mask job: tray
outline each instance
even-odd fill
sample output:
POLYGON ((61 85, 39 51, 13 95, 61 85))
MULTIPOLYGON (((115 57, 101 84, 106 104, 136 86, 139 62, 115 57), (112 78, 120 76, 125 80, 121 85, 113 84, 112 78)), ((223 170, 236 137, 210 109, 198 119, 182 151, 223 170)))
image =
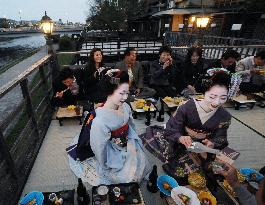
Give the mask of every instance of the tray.
MULTIPOLYGON (((131 183, 126 183, 107 185, 109 191, 107 195, 107 199, 101 202, 102 205, 144 205, 144 203, 141 191, 139 185, 139 184, 133 182, 131 183), (113 188, 115 187, 119 187, 121 191, 121 195, 125 196, 125 200, 123 201, 119 201, 115 200, 116 198, 113 192, 113 188), (133 199, 137 199, 138 202, 137 203, 133 203, 133 199)), ((95 202, 96 201, 100 198, 98 194, 97 193, 97 188, 100 186, 94 186, 92 189, 92 204, 95 205, 96 205, 95 202)))

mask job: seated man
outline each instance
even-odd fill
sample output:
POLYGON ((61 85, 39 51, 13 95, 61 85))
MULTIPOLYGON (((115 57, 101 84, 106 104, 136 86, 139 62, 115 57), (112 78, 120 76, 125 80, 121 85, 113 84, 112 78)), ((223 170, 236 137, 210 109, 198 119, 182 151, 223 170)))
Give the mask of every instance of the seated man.
POLYGON ((144 77, 143 70, 141 63, 137 61, 136 60, 137 53, 135 48, 130 48, 130 47, 125 50, 124 55, 124 60, 120 62, 119 62, 115 65, 115 69, 119 69, 122 70, 127 71, 130 78, 130 93, 135 95, 138 98, 144 98, 153 97, 156 93, 154 89, 144 86, 143 81, 144 77))
POLYGON ((240 54, 236 51, 231 49, 229 49, 222 54, 221 59, 219 59, 214 62, 208 66, 208 69, 215 68, 223 68, 227 69, 230 73, 235 73, 236 61, 240 58, 240 54))
POLYGON ((260 92, 265 90, 265 77, 260 71, 260 69, 265 69, 265 50, 263 50, 259 52, 254 56, 247 57, 239 61, 236 67, 237 74, 238 73, 242 75, 242 82, 240 86, 240 90, 244 93, 251 93, 260 92))
POLYGON ((171 48, 167 46, 162 46, 159 50, 159 60, 152 62, 150 69, 151 75, 151 79, 150 83, 152 87, 156 90, 158 97, 162 97, 163 98, 167 96, 173 97, 177 95, 171 84, 171 81, 174 77, 174 68, 173 61, 171 56, 172 52, 171 48))
POLYGON ((51 102, 53 107, 58 107, 70 105, 74 105, 76 104, 78 100, 82 100, 83 96, 83 90, 80 81, 79 82, 78 71, 74 74, 72 70, 68 67, 67 67, 60 71, 59 77, 55 80, 54 84, 53 82, 54 95, 51 102))

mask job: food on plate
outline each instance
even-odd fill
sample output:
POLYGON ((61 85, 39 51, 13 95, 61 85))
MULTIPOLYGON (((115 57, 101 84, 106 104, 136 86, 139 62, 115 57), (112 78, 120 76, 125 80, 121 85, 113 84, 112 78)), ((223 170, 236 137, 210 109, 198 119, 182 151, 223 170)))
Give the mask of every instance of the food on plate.
POLYGON ((216 205, 217 203, 217 201, 215 197, 208 191, 201 191, 198 195, 198 197, 202 205, 216 205))
POLYGON ((142 109, 145 105, 145 101, 143 100, 137 100, 135 103, 136 108, 138 109, 142 109))
POLYGON ((188 181, 190 185, 194 187, 199 189, 207 187, 206 186, 206 179, 200 174, 196 172, 189 174, 188 177, 188 181))
POLYGON ((173 98, 168 96, 167 95, 164 99, 164 100, 169 102, 173 102, 173 98))
POLYGON ((190 200, 190 196, 189 198, 187 195, 182 194, 178 194, 178 196, 182 201, 185 205, 189 205, 188 204, 190 200))
POLYGON ((66 108, 69 110, 75 110, 76 108, 76 106, 74 105, 70 105, 66 108))
POLYGON ((237 176, 240 183, 243 183, 246 179, 244 175, 239 172, 239 170, 235 170, 237 171, 237 176))
POLYGON ((265 69, 259 69, 258 72, 258 74, 263 75, 265 75, 265 69))
POLYGON ((143 109, 144 111, 148 111, 150 107, 150 109, 151 111, 151 107, 149 106, 144 106, 143 109))
POLYGON ((25 205, 35 205, 36 203, 36 199, 34 199, 30 201, 25 205))
POLYGON ((184 177, 185 175, 185 170, 181 167, 177 167, 176 170, 175 174, 179 177, 184 177))
POLYGON ((180 98, 176 97, 175 99, 174 97, 174 103, 178 105, 179 104, 182 102, 183 98, 180 98))
POLYGON ((236 197, 236 194, 232 187, 230 186, 227 180, 224 180, 223 185, 230 194, 234 197, 236 197))
POLYGON ((257 174, 256 173, 252 173, 251 175, 250 173, 250 181, 256 181, 257 179, 257 174))
POLYGON ((171 190, 172 189, 168 183, 166 182, 163 183, 163 188, 166 190, 171 190))

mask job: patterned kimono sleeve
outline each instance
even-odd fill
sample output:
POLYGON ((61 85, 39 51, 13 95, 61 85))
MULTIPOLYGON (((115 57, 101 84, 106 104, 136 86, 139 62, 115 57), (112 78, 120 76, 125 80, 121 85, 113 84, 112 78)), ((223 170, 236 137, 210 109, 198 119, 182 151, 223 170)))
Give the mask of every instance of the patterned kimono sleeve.
POLYGON ((184 135, 185 131, 186 112, 186 107, 187 106, 183 105, 179 107, 176 113, 176 115, 170 118, 166 125, 165 136, 165 137, 171 141, 172 141, 178 142, 179 138, 184 135))
POLYGON ((111 139, 111 133, 107 126, 103 123, 101 118, 97 118, 97 116, 93 121, 91 128, 90 135, 90 140, 91 148, 95 156, 101 167, 106 168, 107 158, 107 145, 109 142, 110 137, 111 139))
POLYGON ((221 122, 219 125, 218 130, 217 128, 213 134, 213 135, 212 139, 210 139, 214 144, 214 148, 217 149, 222 149, 226 147, 227 145, 228 147, 227 135, 227 131, 231 123, 231 116, 230 119, 224 122, 221 122))

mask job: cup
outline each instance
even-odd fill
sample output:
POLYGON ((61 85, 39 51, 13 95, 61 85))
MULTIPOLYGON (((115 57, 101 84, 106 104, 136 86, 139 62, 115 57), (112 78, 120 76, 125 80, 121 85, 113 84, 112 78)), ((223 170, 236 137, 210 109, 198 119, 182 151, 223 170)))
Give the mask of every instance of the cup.
POLYGON ((51 193, 49 196, 49 200, 53 203, 58 200, 57 195, 55 193, 51 193))
POLYGON ((107 186, 100 186, 97 188, 97 192, 101 200, 101 201, 105 201, 107 199, 107 195, 109 190, 107 186))
POLYGON ((117 199, 120 195, 120 188, 118 187, 114 187, 113 190, 115 197, 117 197, 117 199))

